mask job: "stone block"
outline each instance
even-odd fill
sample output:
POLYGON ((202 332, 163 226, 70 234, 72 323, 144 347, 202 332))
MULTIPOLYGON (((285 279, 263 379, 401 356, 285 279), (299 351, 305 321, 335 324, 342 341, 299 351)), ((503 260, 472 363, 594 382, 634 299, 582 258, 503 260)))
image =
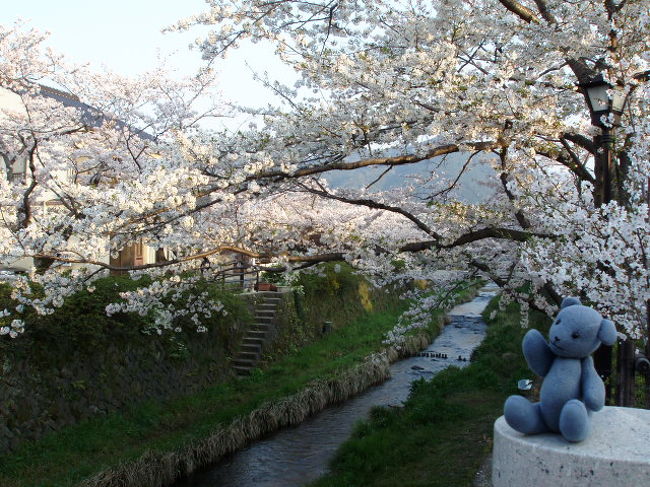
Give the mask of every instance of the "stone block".
POLYGON ((493 487, 547 486, 560 487, 576 487, 580 486, 601 487, 621 486, 632 487, 650 486, 650 410, 613 407, 607 407, 592 415, 592 433, 585 441, 578 443, 569 443, 558 434, 523 435, 509 427, 502 416, 494 424, 493 470, 492 477, 493 487))

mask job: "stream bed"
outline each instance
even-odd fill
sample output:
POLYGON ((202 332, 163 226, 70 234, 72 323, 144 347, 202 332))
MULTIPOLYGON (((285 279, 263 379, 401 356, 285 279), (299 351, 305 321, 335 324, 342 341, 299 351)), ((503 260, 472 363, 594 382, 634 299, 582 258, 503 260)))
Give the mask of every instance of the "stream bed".
POLYGON ((399 407, 409 396, 411 382, 423 378, 428 379, 449 366, 465 367, 469 362, 471 353, 481 342, 485 336, 486 326, 480 314, 495 293, 495 288, 483 288, 475 300, 456 306, 448 314, 452 320, 431 344, 417 356, 398 361, 390 366, 391 378, 381 384, 375 386, 339 405, 329 407, 298 425, 281 430, 274 434, 224 458, 212 467, 194 474, 176 483, 175 487, 297 487, 313 481, 328 471, 328 464, 339 446, 350 436, 356 423, 366 417, 373 406, 399 407))

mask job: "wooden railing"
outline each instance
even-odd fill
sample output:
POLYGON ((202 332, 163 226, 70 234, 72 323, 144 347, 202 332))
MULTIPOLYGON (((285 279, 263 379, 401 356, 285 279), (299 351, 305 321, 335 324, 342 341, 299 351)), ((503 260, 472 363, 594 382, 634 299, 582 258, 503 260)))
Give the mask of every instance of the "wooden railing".
POLYGON ((241 261, 233 261, 225 264, 216 274, 215 281, 222 284, 223 289, 227 287, 245 289, 256 289, 260 281, 260 273, 262 270, 259 266, 242 263, 241 261))

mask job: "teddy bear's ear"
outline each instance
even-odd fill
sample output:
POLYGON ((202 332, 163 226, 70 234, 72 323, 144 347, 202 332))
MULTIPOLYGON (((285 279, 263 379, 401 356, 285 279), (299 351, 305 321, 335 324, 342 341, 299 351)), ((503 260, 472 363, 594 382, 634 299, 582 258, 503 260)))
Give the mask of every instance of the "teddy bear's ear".
POLYGON ((576 305, 580 305, 581 303, 579 299, 575 297, 567 297, 565 298, 564 298, 561 304, 561 309, 563 309, 569 306, 576 305))
POLYGON ((600 341, 604 344, 610 346, 615 343, 617 338, 617 334, 614 323, 611 321, 604 318, 601 322, 599 331, 597 336, 600 341))

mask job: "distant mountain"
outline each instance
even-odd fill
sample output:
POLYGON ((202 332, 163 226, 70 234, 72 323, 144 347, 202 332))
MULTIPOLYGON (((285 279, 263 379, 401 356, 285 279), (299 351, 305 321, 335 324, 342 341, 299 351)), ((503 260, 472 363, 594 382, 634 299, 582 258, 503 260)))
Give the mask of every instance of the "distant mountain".
MULTIPOLYGON (((417 196, 426 198, 437 191, 450 185, 457 178, 470 154, 457 153, 435 158, 415 164, 395 166, 368 189, 372 192, 379 192, 403 189, 412 186, 417 196)), ((456 200, 468 203, 477 203, 487 200, 494 191, 487 183, 493 181, 494 171, 484 157, 476 156, 469 164, 453 190, 447 196, 447 200, 456 200)), ((327 174, 326 179, 332 188, 362 188, 367 186, 378 178, 388 168, 384 166, 372 166, 348 171, 333 171, 327 174)), ((392 153, 383 153, 385 157, 392 153)))

